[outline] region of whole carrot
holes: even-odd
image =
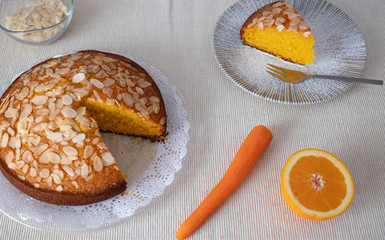
[[[259,125],[253,129],[243,143],[230,166],[220,181],[198,207],[185,221],[180,227],[176,234],[176,238],[183,240],[188,237],[196,231],[215,211],[235,190],[240,185],[269,145],[273,137],[269,129],[262,125]]]

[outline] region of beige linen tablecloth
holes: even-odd
[[[86,49],[96,49],[132,55],[156,67],[172,80],[183,95],[192,125],[190,133],[193,139],[181,171],[166,193],[147,207],[119,225],[87,233],[56,233],[37,230],[23,225],[0,213],[0,239],[37,239],[41,240],[62,239],[173,239],[179,226],[197,206],[221,178],[231,162],[242,142],[254,126],[264,124],[273,131],[274,138],[269,148],[239,188],[190,239],[385,239],[385,87],[369,85],[356,84],[345,93],[325,103],[299,106],[275,103],[253,96],[232,83],[219,68],[213,55],[211,42],[213,30],[220,15],[236,1],[232,0],[204,0],[186,1],[160,0],[156,1],[144,0],[116,0],[112,1],[92,0],[80,0],[75,3],[73,20],[67,31],[58,41],[46,46],[28,46],[17,42],[0,33],[0,76],[1,84],[9,80],[16,74],[32,64],[57,54]],[[290,210],[282,198],[279,183],[281,170],[287,158],[294,152],[304,148],[319,148],[333,153],[346,163],[354,178],[356,190],[354,200],[347,211],[335,219],[319,222],[302,219]],[[385,4],[383,0],[329,0],[353,19],[361,30],[367,45],[367,62],[363,78],[385,79]]]

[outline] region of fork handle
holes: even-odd
[[[366,79],[361,78],[347,77],[334,76],[322,75],[314,75],[311,77],[318,78],[331,79],[335,80],[351,82],[356,82],[369,84],[382,85],[383,85],[383,81],[382,80]]]

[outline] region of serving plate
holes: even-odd
[[[361,77],[366,63],[366,47],[364,39],[359,29],[353,20],[341,10],[329,2],[322,0],[288,0],[287,2],[298,11],[312,30],[315,40],[314,50],[316,58],[312,64],[303,66],[285,61],[243,44],[240,37],[240,29],[249,16],[257,10],[275,0],[241,0],[229,7],[218,20],[212,38],[213,51],[217,62],[223,71],[235,84],[253,95],[276,102],[291,104],[309,104],[322,102],[333,98],[347,91],[354,83],[323,79],[312,79],[296,84],[287,83],[269,74],[265,71],[267,63],[315,74],[346,76],[351,77]]]
[[[187,112],[184,105],[182,96],[173,83],[162,73],[154,67],[129,55],[125,55],[143,67],[152,77],[161,91],[165,104],[168,117],[167,128],[168,135],[165,141],[152,143],[148,140],[106,133],[102,133],[103,140],[114,156],[119,167],[127,182],[127,190],[122,194],[102,202],[83,206],[61,206],[45,203],[32,198],[15,188],[4,176],[0,173],[0,188],[3,194],[0,194],[0,210],[15,220],[21,223],[31,227],[49,231],[62,232],[71,232],[93,230],[106,227],[123,222],[140,210],[154,202],[154,198],[159,198],[170,184],[174,182],[175,174],[182,169],[182,161],[187,153],[188,143],[190,139],[189,132],[190,125]],[[21,73],[10,82],[2,86],[0,90],[1,96],[8,87]]]

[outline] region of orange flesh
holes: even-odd
[[[344,176],[342,174],[328,159],[321,157],[307,156],[299,159],[290,172],[290,178],[289,185],[298,201],[304,206],[309,209],[322,212],[326,212],[339,206],[346,195],[347,189]],[[317,174],[322,177],[323,182],[323,186],[318,190],[313,186],[312,177],[313,174]]]

